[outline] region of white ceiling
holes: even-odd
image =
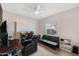
[[[74,8],[79,7],[79,4],[75,3],[3,3],[2,4],[3,11],[7,11],[10,12],[24,16],[26,16],[39,20],[37,19],[41,19],[55,14],[58,13],[69,10],[70,9]],[[40,14],[35,14],[35,10],[33,9],[39,4],[40,6]]]

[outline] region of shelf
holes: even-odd
[[[71,52],[72,50],[72,45],[70,40],[66,39],[62,40],[64,41],[60,41],[60,49],[64,50],[68,52]]]

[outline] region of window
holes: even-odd
[[[48,23],[50,24],[46,24],[45,29],[46,34],[55,35],[56,35],[56,25],[54,24]]]

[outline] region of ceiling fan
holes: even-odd
[[[27,10],[35,14],[40,14],[41,9],[41,5],[39,4],[28,4],[30,5],[25,5],[25,10]]]
[[[37,5],[35,8],[35,14],[39,14],[40,12],[40,5]]]

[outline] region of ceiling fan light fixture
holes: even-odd
[[[35,11],[35,14],[39,14],[40,12],[39,11]]]
[[[36,9],[35,14],[40,14],[40,5],[37,5],[35,9]]]

